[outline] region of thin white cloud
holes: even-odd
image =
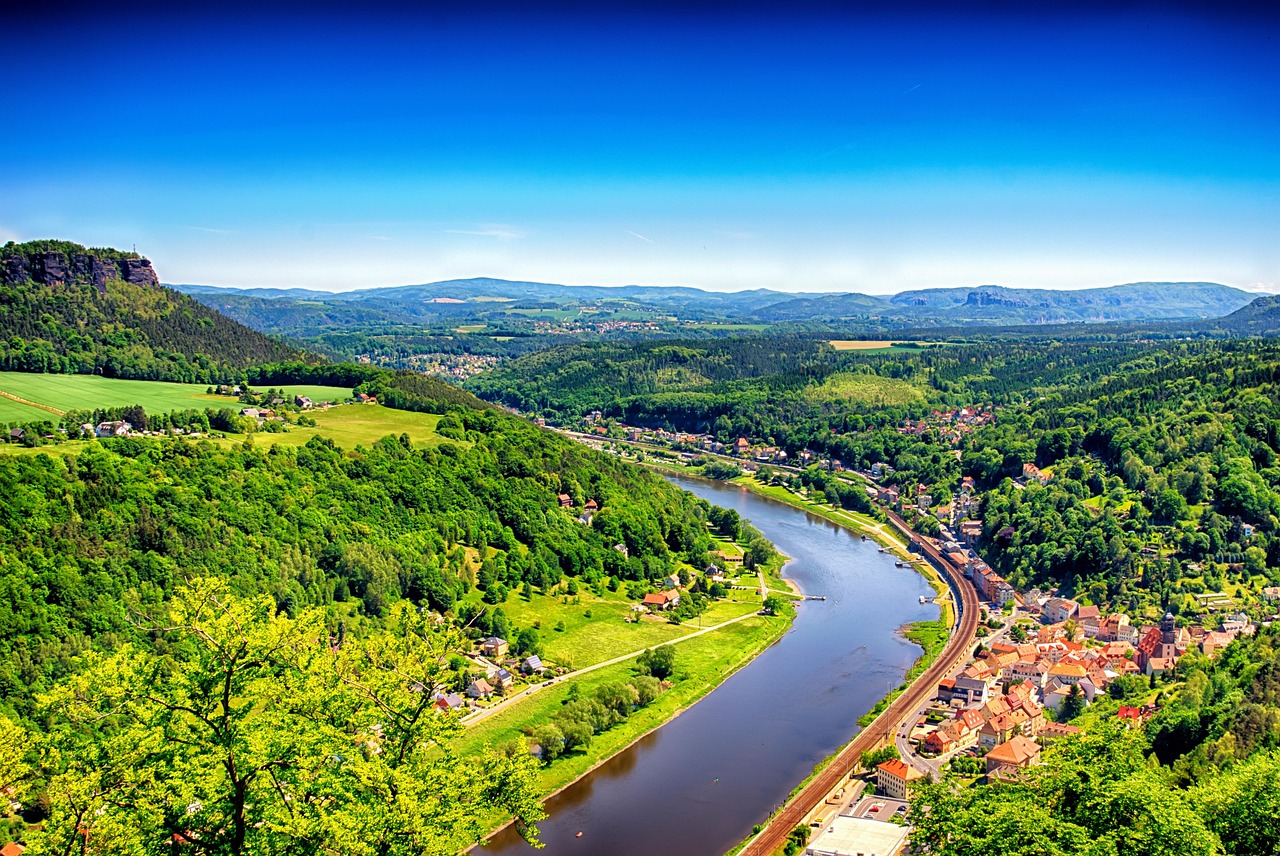
[[[234,234],[233,230],[228,230],[208,227],[194,226],[189,226],[186,228],[193,230],[207,233],[227,235]]]
[[[905,94],[912,92],[920,88],[924,84],[920,83],[907,90]]]
[[[445,232],[449,234],[488,237],[506,241],[519,239],[526,236],[524,232],[510,225],[496,224],[481,224],[477,229],[446,229]]]
[[[625,233],[630,235],[638,239],[647,243],[652,244],[656,242],[647,237],[636,232],[629,230],[624,230]]]

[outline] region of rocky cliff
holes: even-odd
[[[78,247],[74,250],[29,248],[29,244],[5,246],[0,262],[0,282],[10,285],[30,281],[49,286],[54,286],[72,283],[94,285],[100,293],[105,293],[107,281],[120,280],[137,285],[158,286],[159,280],[149,260],[115,251],[96,251]]]
[[[293,361],[314,361],[314,356],[247,328],[161,284],[149,261],[136,253],[106,248],[89,248],[66,241],[41,240],[0,246],[0,370],[78,373],[145,379],[208,383],[233,379],[246,367]]]

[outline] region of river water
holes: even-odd
[[[769,815],[819,761],[845,744],[859,730],[855,721],[900,681],[921,650],[895,633],[906,622],[937,619],[938,607],[918,601],[934,592],[914,570],[895,568],[895,560],[876,545],[812,515],[728,484],[672,477],[672,482],[718,505],[737,510],[791,559],[783,571],[806,593],[826,595],[827,600],[799,603],[797,619],[784,637],[692,707],[548,801],[548,818],[540,824],[543,854],[589,856],[717,856],[726,852]],[[508,827],[476,854],[531,854],[535,852]]]

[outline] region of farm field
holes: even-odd
[[[255,444],[301,446],[314,436],[327,437],[340,447],[349,449],[359,445],[370,445],[383,437],[407,434],[413,443],[433,445],[443,442],[453,442],[460,446],[470,445],[461,441],[449,441],[435,433],[439,415],[391,409],[378,405],[349,404],[308,413],[318,423],[315,428],[291,426],[288,433],[274,434],[261,432],[251,435]],[[218,443],[226,444],[243,442],[245,435],[230,435]]]
[[[385,436],[408,435],[414,444],[434,445],[446,440],[435,433],[439,415],[396,410],[376,405],[349,404],[309,413],[317,423],[316,427],[302,427],[291,425],[288,432],[278,434],[259,432],[249,435],[234,434],[211,441],[223,446],[241,443],[250,436],[255,444],[301,446],[314,436],[326,437],[342,448],[353,448],[357,445],[368,445]],[[0,444],[0,454],[75,454],[90,441],[69,441],[62,444],[29,448],[16,444]],[[28,408],[41,415],[32,419],[57,419],[50,412]],[[464,441],[449,441],[461,446],[470,445]]]
[[[910,353],[913,345],[923,348],[945,347],[952,343],[896,340],[832,340],[828,342],[836,351],[855,351],[873,354],[881,353],[902,352]]]
[[[0,396],[0,422],[30,422],[52,420],[56,421],[57,416],[50,411],[12,400],[6,397]],[[1,392],[4,387],[0,387]]]
[[[212,407],[240,407],[231,397],[206,395],[207,385],[107,378],[94,375],[76,375],[0,372],[0,390],[23,399],[62,411],[140,405],[149,412],[160,413],[178,410]],[[308,385],[283,386],[288,395],[305,395],[317,401],[342,401],[350,398],[351,390],[339,387]],[[38,411],[41,415],[9,417],[9,422],[16,418],[48,419],[53,415],[46,411]]]

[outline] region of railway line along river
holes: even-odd
[[[856,720],[899,683],[922,650],[897,634],[904,623],[937,618],[938,606],[918,600],[934,592],[914,570],[895,567],[893,556],[879,552],[878,545],[825,520],[729,484],[671,477],[674,483],[718,505],[735,509],[792,559],[783,571],[807,594],[825,595],[827,600],[799,602],[797,619],[783,638],[678,717],[625,750],[547,801],[548,818],[539,825],[545,854],[592,856],[715,856],[732,848],[768,817],[819,761],[841,748],[858,730]],[[474,852],[507,856],[536,852],[509,827]]]

